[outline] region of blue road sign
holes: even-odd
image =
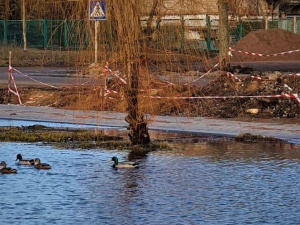
[[[89,20],[106,20],[105,3],[103,0],[90,0],[89,3]]]

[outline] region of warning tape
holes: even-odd
[[[255,80],[265,81],[265,79],[264,78],[257,76],[259,75],[255,75],[250,77]]]
[[[14,85],[15,91],[13,90],[9,87],[8,88],[8,92],[12,93],[18,97],[19,104],[22,105],[22,104],[19,92],[18,91],[16,83],[14,78],[12,74],[12,68],[13,67],[9,66],[9,71],[8,69],[9,75]]]
[[[290,74],[287,75],[294,76],[300,76],[300,73],[292,73]]]
[[[34,81],[47,86],[58,89],[58,87],[45,83],[37,80],[33,78],[29,75],[25,74],[18,70],[12,67],[10,68],[14,70],[15,70],[15,71],[24,76]]]
[[[115,94],[119,92],[113,90],[105,89],[106,93],[110,94],[115,93]]]
[[[117,75],[117,74],[110,69],[108,67],[108,62],[105,66],[105,68],[104,72],[107,76],[107,74],[111,74],[117,77],[123,84],[127,84],[126,80]]]
[[[290,91],[293,91],[293,89],[286,84],[284,84],[284,88],[286,88]]]
[[[194,80],[191,82],[189,82],[191,83],[195,82],[200,79],[207,75],[211,72],[217,67],[219,66],[219,63],[216,64],[208,71],[198,78]],[[190,83],[187,83],[185,83],[187,84],[183,84],[186,85]]]
[[[237,52],[243,54],[252,56],[267,57],[273,57],[285,55],[297,52],[300,52],[300,49],[298,49],[287,51],[282,52],[278,53],[270,54],[254,53],[246,51],[232,49],[231,46],[228,51],[231,56],[232,54],[232,52]]]
[[[281,94],[279,95],[268,95],[262,96],[264,95],[250,96],[206,96],[188,97],[171,97],[153,96],[145,96],[143,97],[148,97],[154,99],[174,99],[179,100],[198,99],[226,99],[245,98],[289,98],[295,100],[295,102],[300,103],[300,99],[298,95],[299,94]]]
[[[234,79],[234,80],[238,82],[243,82],[233,74],[229,72],[227,72],[227,76]]]
[[[160,80],[156,81],[158,80],[154,80],[151,82],[163,85],[162,87],[168,86],[172,85],[170,86],[176,85],[168,81],[162,81]]]

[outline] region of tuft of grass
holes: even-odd
[[[264,137],[260,135],[253,135],[249,133],[242,133],[244,134],[240,134],[235,137],[235,141],[240,142],[284,142],[281,140],[276,138],[270,137]]]
[[[43,126],[37,125],[32,126],[24,127],[0,127],[0,141],[5,141],[28,142],[38,142],[36,141],[52,143],[53,142],[78,142],[91,141],[96,142],[94,141],[117,140],[121,137],[112,137],[106,136],[101,132],[97,132],[85,130],[75,129],[60,129],[50,128]]]
[[[166,150],[171,149],[166,142],[152,142],[147,145],[142,145],[132,146],[130,142],[122,139],[121,137],[113,137],[104,135],[102,131],[97,131],[97,132],[89,130],[75,129],[50,128],[45,126],[37,125],[32,126],[24,127],[0,127],[0,141],[11,142],[41,142],[45,144],[50,144],[60,148],[77,149],[95,149],[100,148],[105,149],[130,151],[131,157],[136,158],[144,157],[148,153],[152,151],[161,150]]]
[[[13,52],[12,53],[12,66],[72,66],[76,66],[80,64],[89,64],[92,62],[91,51],[89,49],[77,51],[75,50],[68,50],[68,51],[57,49],[58,50],[49,49],[51,50],[31,48],[27,48],[27,52],[23,51],[23,48],[18,46],[2,45],[0,48],[0,66],[8,66],[9,55],[9,51]]]

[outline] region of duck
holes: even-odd
[[[17,154],[16,160],[14,161],[18,161],[17,164],[20,165],[34,165],[34,159],[23,159],[21,154]]]
[[[113,157],[112,157],[111,161],[112,161],[115,163],[111,166],[114,168],[135,168],[139,167],[139,164],[137,162],[133,162],[129,161],[119,162],[118,158],[115,156]]]
[[[1,173],[4,174],[8,174],[17,173],[17,170],[15,169],[11,169],[13,168],[6,167],[6,162],[2,161],[0,164],[1,169],[0,170]]]
[[[36,158],[34,161],[34,167],[37,169],[43,169],[47,170],[51,169],[51,166],[49,164],[45,163],[41,163],[39,158]]]

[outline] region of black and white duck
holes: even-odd
[[[119,162],[118,158],[115,155],[114,158],[113,156],[111,160],[115,163],[111,166],[114,168],[135,168],[139,167],[139,164],[137,162],[133,162],[129,161]]]
[[[21,154],[17,154],[16,161],[18,161],[17,164],[20,165],[34,165],[34,159],[23,159]]]

